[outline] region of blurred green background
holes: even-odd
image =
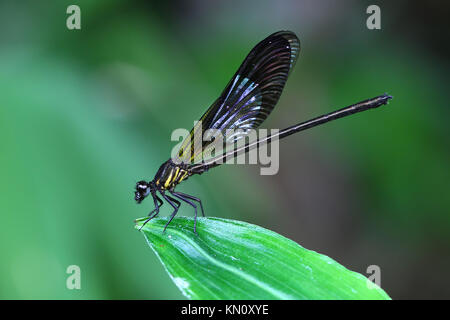
[[[183,298],[134,226],[133,219],[146,215],[152,207],[151,200],[137,206],[133,199],[133,187],[139,179],[152,179],[160,164],[169,158],[174,143],[169,138],[174,128],[189,128],[218,96],[251,48],[269,34],[284,29],[295,31],[303,44],[299,59],[275,110],[263,127],[279,129],[387,91],[395,97],[387,107],[355,115],[291,137],[280,143],[280,172],[275,176],[260,176],[258,166],[222,166],[185,182],[177,189],[202,197],[207,215],[237,219],[261,225],[293,239],[305,247],[330,256],[348,268],[366,275],[368,265],[381,266],[381,285],[393,299],[450,298],[450,235],[448,67],[448,3],[437,1],[422,2],[314,1],[175,1],[165,2],[131,1],[0,1],[0,213],[0,299],[179,299]],[[72,3],[81,6],[81,30],[66,29],[66,8]],[[381,8],[382,30],[366,29],[367,5],[378,4]],[[81,290],[66,289],[66,268],[73,263],[81,268]],[[180,215],[193,215],[190,207],[183,206]],[[166,204],[161,215],[170,213]]]

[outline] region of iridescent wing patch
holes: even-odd
[[[205,113],[197,123],[183,142],[177,154],[176,163],[194,164],[201,162],[212,148],[221,149],[216,145],[220,143],[232,144],[247,135],[250,129],[258,128],[270,114],[278,101],[290,73],[296,62],[300,49],[300,41],[294,33],[287,31],[281,31],[271,35],[256,45],[247,56],[220,96]],[[234,134],[227,134],[230,130],[234,130]],[[217,139],[220,134],[224,139]]]

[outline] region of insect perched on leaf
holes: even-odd
[[[194,232],[196,232],[197,210],[199,204],[204,217],[203,205],[200,199],[191,195],[175,191],[176,186],[181,182],[196,174],[201,174],[211,168],[220,165],[224,159],[242,154],[265,143],[269,143],[274,139],[280,139],[300,131],[346,116],[386,104],[392,97],[386,94],[381,95],[289,127],[269,136],[245,144],[231,151],[225,149],[219,154],[205,158],[206,151],[211,147],[214,139],[198,142],[197,136],[201,139],[209,129],[214,129],[225,136],[228,129],[240,130],[240,134],[226,137],[227,143],[233,143],[242,138],[252,129],[257,129],[269,115],[278,101],[288,77],[296,62],[300,49],[300,42],[296,35],[289,31],[280,31],[269,36],[254,47],[245,59],[218,99],[211,105],[180,146],[176,158],[171,158],[162,164],[152,181],[139,181],[136,185],[135,200],[139,203],[150,194],[153,199],[155,208],[150,212],[144,225],[158,214],[163,203],[159,195],[172,206],[174,210],[165,226],[164,231],[178,211],[182,201],[193,207],[195,211],[194,224]]]

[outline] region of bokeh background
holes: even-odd
[[[260,225],[287,236],[305,247],[326,254],[352,270],[365,274],[369,265],[381,266],[381,285],[393,299],[450,299],[450,237],[448,61],[449,4],[442,1],[413,2],[409,1],[246,1],[1,1],[0,6],[0,299],[184,299],[134,226],[133,219],[146,215],[153,205],[148,201],[138,206],[133,202],[133,188],[138,179],[152,179],[160,164],[169,158],[174,143],[169,138],[174,128],[190,128],[223,89],[251,48],[266,36],[283,28],[296,32],[303,43],[300,57],[275,110],[263,127],[279,129],[387,91],[395,97],[387,107],[355,115],[291,137],[280,143],[280,172],[275,176],[260,176],[258,166],[223,166],[183,183],[178,189],[201,197],[208,215],[242,220]],[[82,30],[66,29],[66,9],[71,3],[80,5]],[[367,5],[378,4],[381,8],[382,30],[366,29]],[[66,289],[66,267],[73,264],[81,266],[81,290]],[[180,215],[192,215],[191,209],[184,205]],[[162,215],[169,213],[166,205]]]

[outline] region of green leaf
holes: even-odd
[[[163,229],[168,220],[164,218],[156,218],[145,225],[141,230],[149,245],[157,255],[174,282],[186,297],[192,299],[391,299],[385,292],[362,275],[347,269],[329,257],[304,248],[292,241],[276,233],[258,226],[239,221],[217,218],[198,218],[197,227],[197,236],[193,231],[193,218],[180,217],[173,220],[163,234]],[[138,229],[143,225],[145,218],[141,218],[136,225]]]

